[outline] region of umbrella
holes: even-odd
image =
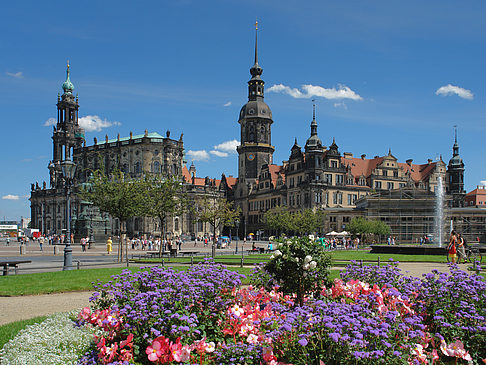
[[[345,231],[341,231],[343,232],[338,233],[338,235],[343,236],[348,236],[349,234],[349,232]]]
[[[332,231],[328,233],[327,232],[326,236],[335,236],[340,234],[334,231]]]

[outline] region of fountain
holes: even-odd
[[[442,177],[439,175],[437,178],[437,185],[435,190],[436,200],[435,209],[434,232],[434,236],[438,243],[438,247],[442,247],[443,234],[444,218],[444,191]]]

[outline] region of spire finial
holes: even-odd
[[[312,99],[313,105],[313,120],[315,120],[315,114],[316,108],[315,99]]]
[[[74,87],[71,81],[70,80],[70,64],[68,59],[67,64],[66,76],[66,80],[63,84],[62,87],[65,93],[72,94]]]
[[[457,145],[457,125],[452,126],[454,127],[455,135],[455,142]]]
[[[257,43],[258,27],[258,22],[256,19],[255,26],[255,31],[256,29],[255,36],[255,64],[258,64],[258,50]]]

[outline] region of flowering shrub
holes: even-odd
[[[80,315],[81,320],[102,329],[102,334],[95,338],[96,348],[80,360],[79,364],[167,364],[174,363],[197,364],[247,365],[364,364],[435,364],[468,362],[479,364],[486,358],[485,347],[486,323],[485,319],[486,285],[484,278],[475,275],[469,276],[453,267],[451,275],[435,272],[420,279],[406,277],[392,264],[381,267],[361,267],[355,264],[349,265],[334,285],[322,286],[323,280],[315,280],[300,304],[296,295],[286,293],[279,287],[269,289],[255,287],[239,288],[240,277],[209,261],[179,274],[170,269],[154,268],[133,274],[125,272],[107,284],[98,286],[98,292],[93,296],[94,312],[84,308]],[[314,256],[305,251],[285,258],[305,272],[313,274]],[[281,254],[289,255],[294,251],[283,244]],[[122,349],[126,349],[125,357],[120,357]],[[261,276],[268,283],[266,274]]]
[[[0,352],[0,363],[3,365],[58,365],[75,364],[80,356],[89,348],[90,342],[93,337],[93,332],[85,328],[76,327],[73,322],[72,317],[76,315],[76,311],[69,313],[60,313],[50,316],[43,322],[31,325],[20,331],[13,339],[6,343]]]
[[[304,296],[310,294],[318,295],[323,285],[329,285],[328,279],[331,260],[330,256],[324,249],[320,243],[304,237],[279,241],[278,248],[273,254],[268,262],[265,266],[265,270],[269,273],[271,277],[279,286],[279,290],[286,294],[296,294],[297,298],[297,303],[303,304]]]

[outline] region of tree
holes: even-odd
[[[265,212],[263,219],[265,224],[268,229],[274,230],[278,232],[277,236],[280,236],[282,232],[287,232],[289,229],[290,214],[289,210],[285,207],[277,206]]]
[[[216,242],[216,230],[220,227],[229,226],[233,226],[240,214],[239,206],[236,210],[233,207],[233,203],[229,202],[224,198],[216,197],[211,198],[207,198],[203,200],[199,215],[201,221],[209,223],[213,229],[212,257],[215,258]]]
[[[99,169],[93,172],[86,186],[81,187],[80,194],[82,198],[92,203],[100,209],[100,211],[108,213],[113,217],[119,219],[122,236],[122,240],[118,248],[118,260],[123,261],[123,242],[125,241],[126,229],[126,223],[129,218],[139,215],[143,212],[144,199],[143,194],[143,186],[139,180],[127,178],[123,172],[117,169],[112,172],[111,175],[106,175],[104,171]],[[128,259],[127,254],[128,248],[126,244],[125,249],[126,259]]]
[[[390,234],[391,230],[389,226],[385,223],[381,221],[377,220],[368,220],[363,217],[357,217],[352,219],[350,223],[346,227],[348,231],[354,235],[363,235],[365,236],[369,234],[374,234],[380,236],[385,236]]]
[[[158,218],[160,222],[163,239],[166,239],[166,221],[168,216],[182,214],[187,206],[187,200],[186,195],[184,192],[182,181],[181,181],[175,177],[166,178],[160,175],[145,175],[143,182],[143,189],[145,197],[144,211],[144,215]],[[160,245],[160,254],[162,251],[162,245]]]
[[[317,231],[323,226],[323,221],[326,214],[321,210],[304,209],[291,214],[291,226],[293,231],[297,233],[301,236],[305,234],[309,234],[313,233]]]

